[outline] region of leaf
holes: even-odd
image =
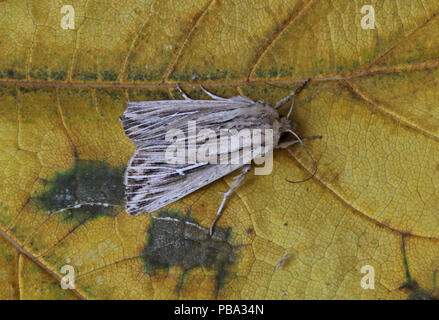
[[[434,279],[439,263],[439,191],[439,122],[438,93],[439,58],[437,1],[306,0],[274,1],[134,1],[75,2],[75,30],[65,30],[60,27],[62,1],[0,1],[0,133],[0,276],[1,298],[178,299],[395,299],[434,296]],[[312,165],[300,147],[275,153],[273,174],[265,176],[251,176],[229,201],[212,240],[199,231],[210,225],[222,196],[217,193],[229,187],[233,174],[175,203],[153,218],[145,215],[133,217],[124,213],[121,174],[135,146],[124,136],[118,117],[123,113],[126,101],[178,99],[177,82],[194,98],[208,98],[197,89],[200,83],[222,97],[242,94],[274,104],[308,78],[313,80],[298,96],[292,117],[300,136],[323,135],[323,139],[306,142],[318,165],[318,174],[307,183],[289,184],[286,179],[300,179],[312,172]],[[361,8],[366,4],[375,7],[376,29],[361,29]],[[74,268],[76,289],[66,291],[58,287],[66,264]],[[375,271],[375,290],[361,289],[362,266],[372,266]],[[160,239],[170,240],[167,248]]]

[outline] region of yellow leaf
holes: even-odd
[[[439,109],[438,105],[439,53],[439,4],[437,0],[414,1],[352,0],[227,1],[219,0],[175,1],[74,1],[74,29],[61,27],[63,1],[32,1],[0,1],[0,297],[6,299],[245,299],[392,299],[437,297],[434,281],[439,264]],[[323,139],[305,142],[318,163],[318,174],[306,183],[292,184],[285,181],[302,179],[312,172],[312,164],[301,148],[275,152],[273,174],[250,177],[230,199],[212,239],[202,232],[211,223],[224,192],[230,185],[233,174],[170,205],[160,214],[133,217],[125,213],[122,174],[135,146],[125,137],[118,118],[124,113],[126,101],[180,99],[174,83],[180,83],[192,98],[208,98],[197,89],[200,83],[220,96],[246,95],[254,100],[263,99],[272,104],[289,94],[308,77],[312,82],[298,95],[292,118],[301,137],[322,135]],[[363,5],[371,5],[375,12],[375,29],[362,29]],[[364,267],[372,267],[375,273],[374,289],[363,289]],[[60,287],[67,270],[74,270],[74,288],[65,290]]]

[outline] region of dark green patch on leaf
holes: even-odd
[[[283,65],[282,67],[278,68],[272,68],[268,70],[261,69],[257,69],[256,74],[258,78],[267,78],[271,79],[284,78],[291,77],[294,73],[294,68]]]
[[[39,208],[50,213],[61,214],[66,221],[83,221],[103,215],[110,215],[114,214],[114,209],[122,203],[124,196],[123,174],[124,168],[112,168],[102,161],[92,161],[78,160],[71,170],[55,174],[53,178],[49,180],[46,191],[36,197]]]
[[[49,88],[39,88],[27,87],[23,87],[19,89],[22,94],[33,94],[38,95],[42,93],[46,94],[50,94],[54,91]]]
[[[117,78],[117,72],[116,72],[113,70],[105,70],[100,73],[103,81],[115,81]]]
[[[150,273],[157,269],[166,269],[173,266],[178,266],[183,268],[185,276],[190,269],[201,267],[216,271],[216,294],[223,285],[227,272],[227,267],[234,262],[236,254],[234,248],[229,242],[230,228],[226,228],[216,227],[213,236],[210,236],[209,230],[201,226],[193,219],[189,215],[183,216],[173,212],[161,211],[158,215],[153,218],[148,231],[147,242],[142,254],[142,257],[145,263],[146,272]]]
[[[161,79],[162,75],[162,74],[164,70],[148,70],[147,68],[143,69],[141,69],[134,67],[129,67],[128,70],[127,80],[132,81],[156,81]]]
[[[67,76],[66,72],[63,70],[59,71],[51,71],[50,74],[50,78],[54,80],[65,80]]]
[[[213,66],[211,66],[208,72],[209,73],[199,74],[195,71],[191,70],[186,70],[186,72],[172,73],[170,79],[177,82],[184,81],[195,81],[212,80],[239,79],[239,75],[237,72],[233,71],[222,70]]]
[[[404,289],[409,291],[410,293],[407,299],[410,300],[434,300],[438,298],[433,294],[434,290],[426,290],[420,287],[416,280],[412,280],[408,281],[401,286],[400,289]]]
[[[98,77],[96,73],[92,72],[82,71],[81,72],[80,71],[76,77],[81,80],[86,81],[93,81],[97,80]]]
[[[25,75],[23,73],[16,70],[8,69],[6,72],[8,80],[9,79],[15,79],[20,80],[25,78]]]
[[[43,68],[45,69],[32,69],[30,72],[30,77],[33,79],[43,80],[47,80],[48,79],[48,75],[47,68]]]

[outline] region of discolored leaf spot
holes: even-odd
[[[70,170],[56,174],[48,183],[46,191],[36,197],[39,208],[49,212],[62,214],[65,221],[76,220],[81,221],[103,215],[110,215],[114,212],[114,208],[122,203],[124,195],[123,174],[123,168],[111,168],[105,162],[99,161],[92,161],[78,160],[74,166]]]
[[[268,78],[273,79],[280,78],[284,78],[292,76],[295,72],[294,67],[287,68],[284,64],[281,68],[272,68],[268,70],[261,70],[259,68],[256,72],[256,76],[260,78]]]
[[[8,80],[9,79],[18,79],[16,80],[24,79],[25,77],[23,73],[19,71],[10,69],[9,68],[6,72]]]
[[[47,68],[42,69],[32,70],[30,73],[30,77],[33,79],[43,80],[47,80],[48,78],[48,72]]]
[[[132,81],[152,81],[156,80],[161,76],[161,72],[155,71],[154,70],[150,71],[145,67],[145,70],[133,67],[131,69],[130,67],[130,72],[127,77],[127,80]]]
[[[117,78],[117,73],[113,70],[106,70],[101,72],[101,79],[104,81],[115,81]]]
[[[238,75],[234,72],[230,72],[225,70],[221,70],[212,66],[206,74],[200,75],[199,75],[195,73],[189,74],[190,73],[185,74],[175,75],[172,76],[171,79],[177,81],[181,81],[202,80],[208,80],[229,79],[238,79]]]
[[[50,78],[54,80],[65,80],[67,75],[65,71],[64,70],[60,70],[58,71],[51,71],[50,74]]]
[[[407,298],[407,300],[437,300],[438,298],[435,293],[435,290],[427,290],[419,286],[418,282],[414,280],[410,280],[403,284],[400,289],[403,289],[409,292],[409,294]]]
[[[182,267],[184,271],[179,286],[180,288],[183,284],[184,278],[188,271],[194,268],[201,267],[216,271],[216,293],[222,287],[227,273],[227,269],[235,260],[236,255],[234,248],[229,242],[230,228],[226,228],[216,227],[213,236],[209,236],[209,230],[201,226],[193,219],[188,215],[183,217],[177,213],[163,211],[153,218],[148,231],[147,242],[142,254],[145,264],[145,268],[148,273],[152,272],[156,269],[166,269],[170,267],[177,266]]]
[[[98,77],[96,73],[84,71],[80,71],[77,76],[80,80],[87,81],[93,81],[97,80]]]

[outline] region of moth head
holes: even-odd
[[[280,117],[280,132],[281,134],[293,129],[293,125],[286,115],[285,117]]]
[[[278,135],[276,138],[278,142],[277,145],[278,148],[284,149],[294,144],[299,143],[303,148],[313,163],[314,169],[313,173],[307,178],[302,180],[296,181],[291,181],[287,179],[287,181],[292,183],[303,182],[313,178],[317,171],[317,164],[306,147],[303,142],[305,140],[309,140],[318,138],[319,139],[323,137],[319,136],[314,136],[301,139],[294,131],[296,125],[290,121],[289,118],[290,112],[287,116],[280,116],[278,124]],[[286,135],[290,135],[294,136],[295,140],[283,141],[284,142],[279,141],[281,137],[288,136]]]

